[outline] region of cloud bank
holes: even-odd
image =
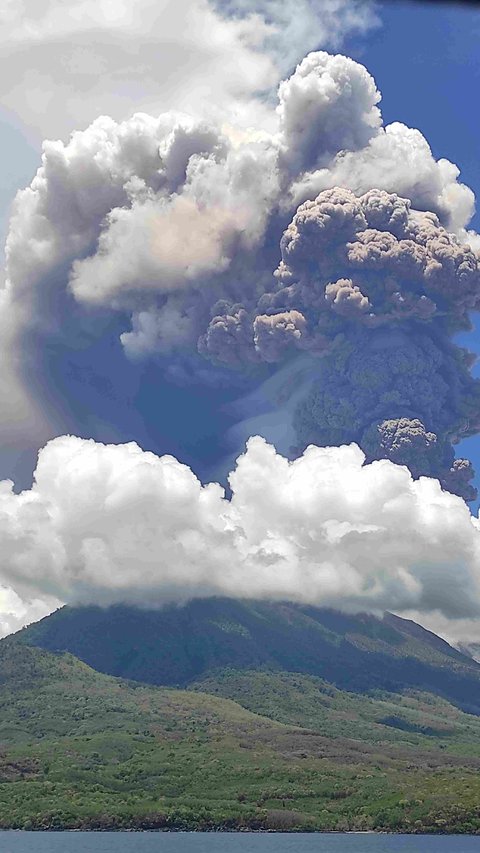
[[[437,481],[426,479],[413,480],[408,470],[385,460],[364,465],[364,456],[356,445],[328,448],[309,447],[302,456],[291,463],[261,438],[252,438],[230,475],[231,500],[217,483],[202,485],[189,468],[170,456],[158,457],[133,444],[108,446],[66,435],[49,443],[40,453],[32,489],[15,496],[8,481],[0,484],[0,545],[2,552],[1,583],[22,599],[51,600],[98,603],[131,602],[147,606],[213,595],[302,601],[346,610],[439,612],[448,620],[471,618],[480,614],[480,521],[472,518],[463,500],[441,490]]]

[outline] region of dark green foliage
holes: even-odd
[[[381,620],[366,614],[354,616],[323,609],[293,604],[239,601],[226,599],[195,600],[184,607],[171,606],[162,610],[144,611],[122,605],[105,609],[93,607],[65,608],[17,634],[20,641],[54,651],[69,651],[99,671],[148,683],[184,687],[218,669],[231,668],[298,672],[319,677],[345,690],[363,693],[377,689],[398,692],[410,689],[429,691],[447,699],[470,713],[480,713],[480,666],[434,635],[414,623],[388,614]]]
[[[382,829],[416,832],[480,832],[480,719],[466,714],[443,699],[427,693],[347,693],[315,676],[277,671],[226,669],[209,674],[189,691],[147,686],[100,674],[69,654],[53,654],[9,638],[0,643],[0,828],[61,828],[242,829],[314,830]],[[384,723],[387,719],[406,722],[404,729]],[[227,635],[241,636],[229,621]]]
[[[400,717],[393,715],[379,720],[381,724],[412,733],[416,732],[431,737],[447,737],[454,732],[447,728],[442,730],[426,725],[415,723]]]

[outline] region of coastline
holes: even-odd
[[[266,835],[316,835],[341,836],[368,835],[379,836],[384,835],[400,837],[414,836],[429,837],[465,837],[478,838],[480,834],[480,829],[476,832],[457,832],[433,831],[430,826],[426,831],[417,830],[411,831],[397,831],[381,829],[359,830],[338,830],[298,828],[286,829],[250,828],[209,828],[195,829],[168,827],[147,828],[134,826],[130,827],[111,826],[102,828],[97,826],[93,827],[57,827],[51,826],[25,829],[16,827],[6,827],[0,828],[0,834],[5,833],[45,834],[52,833],[59,834],[63,833],[108,834],[174,834],[203,835],[222,834],[233,835],[237,834]]]

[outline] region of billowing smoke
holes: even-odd
[[[72,316],[83,330],[99,316],[121,318],[126,326],[120,337],[127,357],[156,357],[159,371],[204,359],[203,371],[230,370],[232,377],[247,375],[254,386],[291,364],[308,362],[308,377],[292,413],[293,432],[288,453],[293,459],[310,443],[325,446],[357,442],[369,460],[388,459],[408,466],[414,476],[433,476],[447,489],[469,500],[475,496],[470,463],[454,456],[454,444],[477,431],[480,424],[480,384],[470,376],[471,356],[452,342],[454,334],[469,327],[469,311],[478,307],[480,289],[479,238],[466,230],[474,208],[473,192],[458,182],[458,168],[445,160],[435,161],[422,134],[398,124],[383,127],[376,84],[365,68],[347,57],[318,52],[305,57],[291,77],[280,85],[276,132],[217,126],[176,113],[153,118],[142,113],[121,124],[103,116],[67,143],[45,142],[43,163],[30,187],[18,195],[7,244],[8,276],[3,321],[15,328],[20,356],[40,340],[68,351],[72,337]]]
[[[225,340],[238,351],[248,340],[251,352],[268,362],[281,362],[289,351],[305,350],[319,356],[318,376],[305,399],[298,406],[294,420],[301,449],[308,444],[335,445],[357,441],[370,459],[385,458],[408,465],[414,476],[427,475],[439,478],[446,488],[471,500],[476,496],[469,483],[472,472],[466,460],[454,460],[453,442],[477,432],[480,426],[480,383],[470,376],[471,357],[451,342],[452,333],[468,326],[468,311],[477,306],[480,295],[480,269],[478,256],[442,227],[434,214],[412,211],[408,201],[375,189],[358,198],[351,191],[339,188],[327,191],[300,206],[281,240],[282,260],[277,271],[277,287],[262,295],[248,318],[242,313],[243,337],[238,341],[225,334]],[[213,329],[222,321],[214,317]]]
[[[57,598],[68,601],[105,603],[128,601],[147,606],[213,595],[303,601],[354,611],[415,610],[425,614],[442,614],[446,620],[468,619],[480,615],[480,522],[472,517],[462,499],[441,490],[438,481],[421,478],[414,481],[407,469],[384,460],[364,465],[364,456],[356,445],[333,448],[311,447],[293,463],[281,456],[261,438],[253,438],[230,475],[231,500],[217,483],[203,486],[189,468],[172,457],[159,457],[143,451],[135,444],[108,446],[70,436],[52,440],[40,453],[32,489],[17,496],[5,480],[0,488],[0,546],[2,554],[0,581],[12,594],[28,601]]]

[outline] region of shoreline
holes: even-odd
[[[200,835],[224,834],[231,835],[235,834],[272,835],[306,835],[310,836],[327,835],[343,836],[348,835],[371,835],[378,836],[385,835],[403,837],[425,837],[436,838],[440,836],[454,838],[480,838],[480,831],[476,833],[419,831],[411,832],[402,831],[398,832],[383,830],[320,830],[296,829],[286,830],[264,829],[196,829],[154,828],[147,829],[137,828],[117,828],[111,827],[103,829],[99,828],[55,828],[51,827],[34,829],[6,828],[0,829],[0,834],[5,833],[45,834],[52,833],[59,834],[63,833],[108,834],[177,834]]]

